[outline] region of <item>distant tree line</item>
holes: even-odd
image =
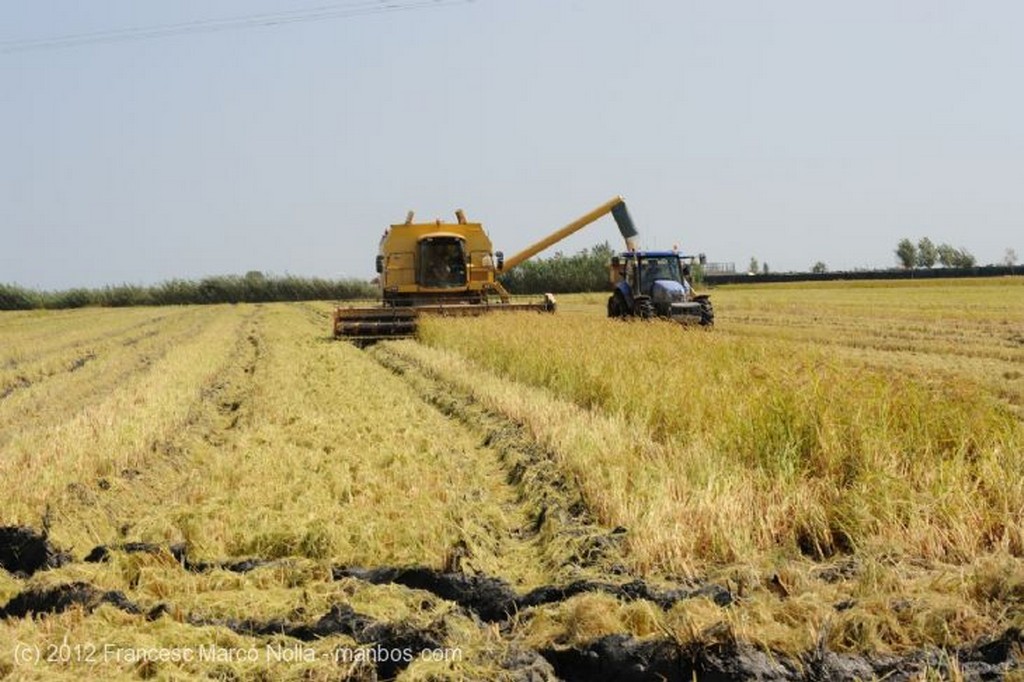
[[[574,255],[567,256],[559,252],[549,258],[537,258],[525,261],[513,269],[501,275],[498,280],[512,294],[568,293],[602,291],[610,289],[608,267],[612,256],[616,253],[607,242],[589,249],[585,249]]]
[[[930,269],[938,265],[948,269],[969,269],[977,267],[977,260],[966,248],[956,248],[946,243],[935,245],[929,237],[923,237],[916,244],[908,238],[900,239],[894,252],[899,265],[906,270],[917,269]],[[1000,264],[1012,269],[1018,263],[1018,257],[1014,248],[1007,248]],[[825,274],[829,272],[828,264],[818,260],[810,269],[811,274]]]
[[[998,265],[985,265],[966,268],[916,268],[906,269],[900,268],[865,270],[806,272],[773,272],[768,274],[732,273],[712,273],[705,278],[710,285],[800,282],[911,280],[957,278],[1000,277],[1024,274],[1024,269],[1016,266]]]
[[[243,276],[233,275],[207,277],[197,281],[176,279],[151,286],[142,286],[125,284],[100,288],[76,288],[59,291],[40,291],[9,284],[0,284],[0,310],[61,309],[91,306],[116,307],[158,305],[202,304],[374,298],[379,294],[377,288],[368,282],[356,279],[338,279],[308,278],[292,276],[270,276],[258,271],[252,271]]]
[[[937,264],[947,268],[970,268],[976,266],[976,259],[970,252],[963,248],[956,248],[946,243],[935,245],[928,237],[924,237],[916,244],[908,238],[901,239],[895,250],[896,257],[900,265],[905,269],[918,268],[932,268]]]

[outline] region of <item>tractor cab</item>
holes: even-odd
[[[613,258],[611,271],[613,287],[622,281],[627,282],[636,294],[651,295],[658,282],[666,283],[670,288],[672,283],[681,285],[687,290],[691,289],[689,264],[684,262],[685,258],[674,252],[640,252],[623,253]]]
[[[612,259],[610,270],[612,284],[614,291],[608,302],[608,317],[666,318],[682,322],[697,322],[703,325],[713,324],[713,312],[707,295],[694,295],[690,277],[692,256],[684,256],[675,251],[632,251],[620,254]]]
[[[650,295],[655,286],[658,282],[685,283],[679,258],[677,254],[668,255],[638,253],[635,266],[640,284],[639,290]]]

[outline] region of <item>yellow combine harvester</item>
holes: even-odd
[[[468,222],[461,210],[456,211],[456,223],[415,223],[412,211],[404,223],[391,225],[382,238],[376,264],[383,300],[379,306],[349,306],[336,308],[333,320],[334,336],[362,343],[412,336],[416,333],[419,315],[423,313],[456,316],[481,314],[486,312],[529,310],[551,312],[555,311],[555,298],[547,293],[542,301],[515,303],[497,279],[499,273],[507,271],[607,214],[612,214],[630,250],[634,249],[637,234],[622,197],[616,197],[507,259],[499,251],[494,253],[491,241],[480,223]]]

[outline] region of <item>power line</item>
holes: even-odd
[[[68,48],[89,45],[153,39],[187,34],[208,33],[285,25],[294,23],[345,19],[378,14],[431,9],[473,2],[475,0],[425,0],[411,1],[391,0],[363,0],[330,4],[274,13],[254,14],[218,19],[203,19],[178,23],[107,30],[35,39],[19,39],[0,41],[0,53],[8,53]]]

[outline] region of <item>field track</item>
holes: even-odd
[[[742,287],[715,292],[720,325],[713,333],[604,320],[599,296],[569,299],[560,314],[429,321],[421,341],[392,342],[361,350],[327,338],[329,304],[281,304],[4,314],[0,319],[0,475],[13,482],[0,521],[0,626],[0,675],[16,679],[106,678],[355,679],[839,679],[1016,674],[1024,592],[1022,397],[1024,393],[1024,296],[1015,280],[985,287]],[[132,659],[131,651],[206,653],[203,660]],[[407,650],[417,655],[397,661],[366,653]]]

